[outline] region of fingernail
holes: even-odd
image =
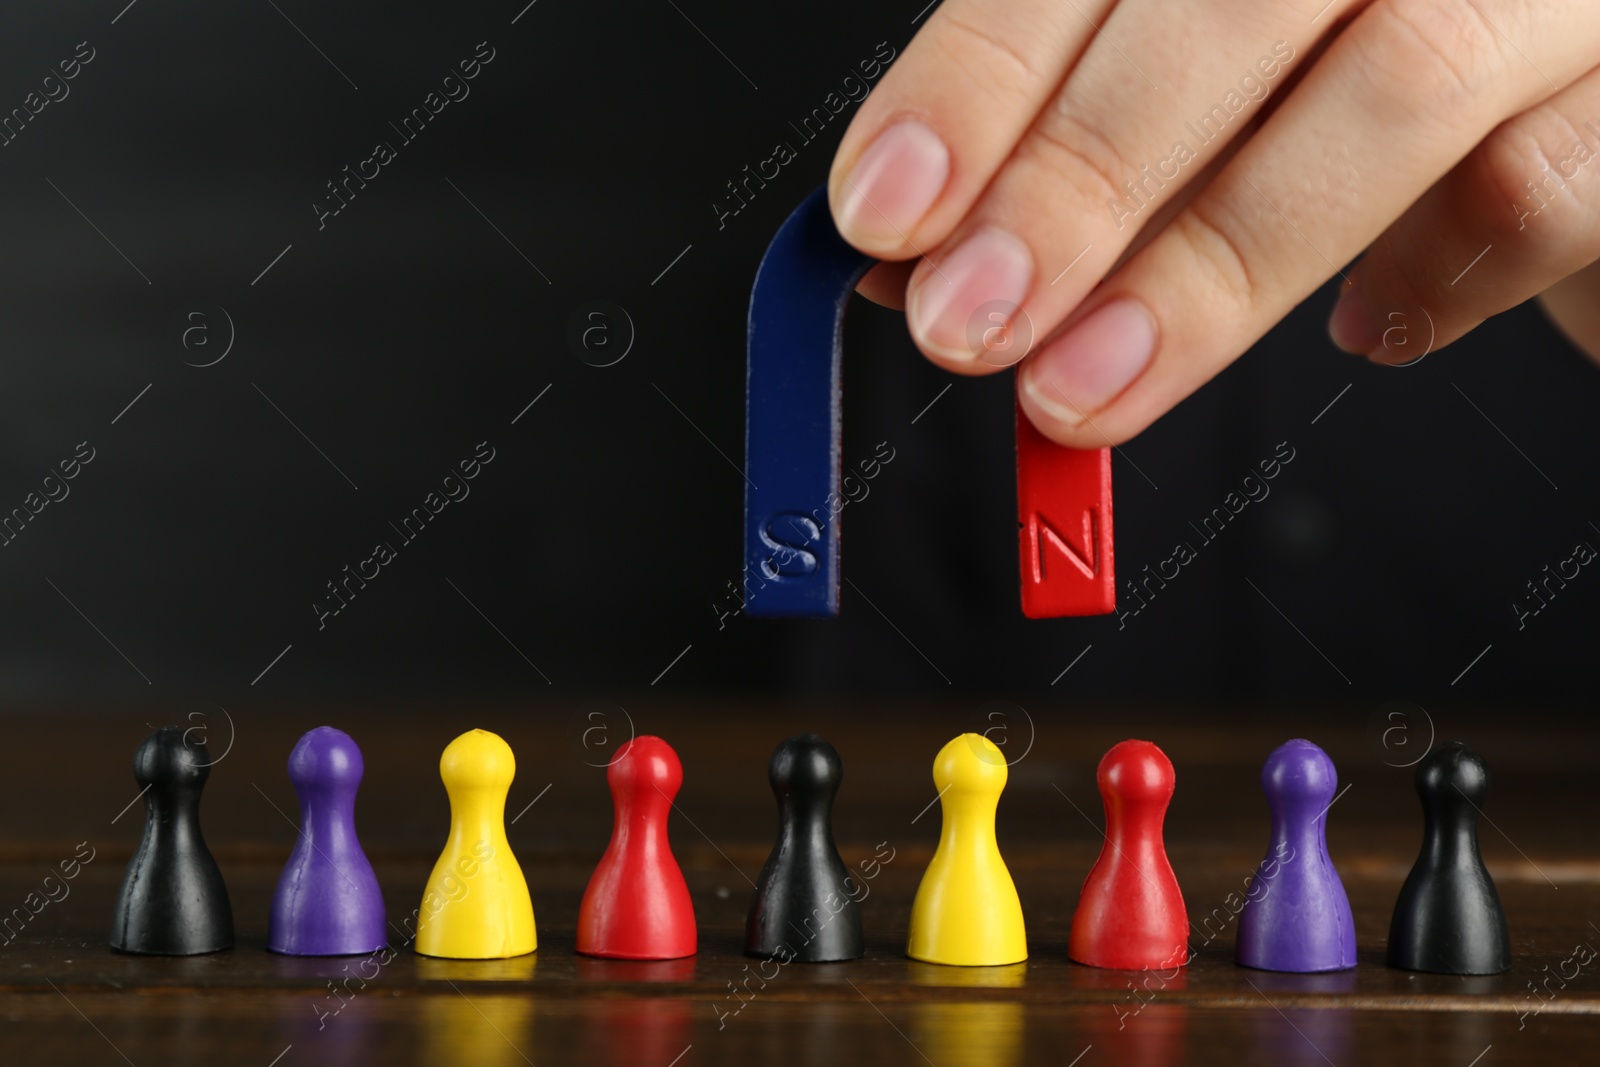
[[[1352,282],[1345,285],[1328,322],[1328,329],[1331,340],[1341,349],[1351,354],[1365,356],[1377,349],[1382,341],[1382,326],[1372,313],[1363,291],[1356,283]]]
[[[943,190],[950,170],[950,155],[947,146],[933,130],[919,121],[905,120],[888,127],[868,146],[844,181],[837,221],[841,232],[851,242],[868,251],[891,251],[902,247]]]
[[[1154,319],[1140,301],[1122,298],[1102,306],[1057,339],[1046,345],[1024,369],[1021,382],[1036,405],[1067,426],[1076,426],[1127,388],[1150,364],[1158,340]]]
[[[929,269],[922,273],[910,295],[908,320],[915,338],[925,347],[953,361],[975,361],[986,350],[972,342],[974,318],[987,304],[1002,309],[1005,320],[1014,316],[1029,291],[1033,275],[1032,257],[1027,245],[1014,235],[993,227],[979,230],[938,263],[928,259]]]

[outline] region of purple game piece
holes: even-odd
[[[343,731],[325,726],[311,730],[300,739],[288,759],[288,773],[301,802],[301,833],[276,887],[269,921],[268,948],[279,953],[306,956],[362,954],[379,950],[387,944],[385,907],[379,885],[359,842],[354,823],[354,801],[365,768],[358,745]]]
[[[1287,741],[1269,756],[1262,771],[1262,785],[1272,811],[1271,847],[1247,893],[1240,920],[1237,942],[1237,961],[1244,966],[1270,971],[1303,973],[1347,969],[1356,965],[1356,939],[1349,900],[1328,854],[1325,835],[1327,810],[1335,798],[1337,777],[1333,762],[1320,747],[1304,739]]]

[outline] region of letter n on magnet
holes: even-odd
[[[1016,413],[1019,541],[1022,610],[1028,618],[1040,618],[1105,614],[1115,611],[1110,448],[1079,450],[1058,445],[1042,435],[1019,408]]]

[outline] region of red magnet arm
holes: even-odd
[[[1036,429],[1019,407],[1016,412],[1019,543],[1022,610],[1030,618],[1107,614],[1115,611],[1110,448],[1076,450],[1053,443]]]

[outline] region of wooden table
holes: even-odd
[[[671,833],[696,903],[702,952],[688,960],[643,964],[582,959],[572,950],[578,900],[610,830],[605,780],[571,739],[596,706],[577,701],[539,706],[232,709],[207,721],[215,766],[202,810],[206,834],[228,880],[239,938],[235,949],[206,957],[154,959],[113,955],[105,944],[115,890],[140,828],[130,755],[162,711],[141,709],[97,717],[65,711],[6,720],[13,770],[1,783],[0,908],[16,908],[81,841],[95,851],[63,899],[46,904],[0,951],[0,1064],[194,1065],[423,1064],[810,1064],[1055,1065],[1227,1063],[1449,1065],[1593,1062],[1600,1031],[1600,960],[1537,1000],[1529,985],[1558,973],[1578,943],[1600,944],[1600,865],[1595,858],[1600,789],[1594,732],[1510,709],[1450,715],[1449,730],[1480,750],[1495,773],[1482,841],[1511,925],[1516,965],[1506,976],[1460,978],[1393,971],[1382,965],[1390,909],[1421,838],[1411,772],[1369,739],[1369,709],[1327,709],[1278,714],[1045,707],[1011,715],[1006,742],[1015,762],[1000,810],[1000,840],[1026,909],[1032,958],[1016,967],[968,969],[917,964],[902,955],[911,898],[939,833],[930,762],[942,742],[976,721],[970,707],[628,704],[633,729],[668,737],[687,769]],[[361,960],[280,957],[264,950],[268,901],[295,834],[296,803],[282,766],[299,733],[326,722],[348,729],[364,747],[368,769],[357,816],[395,922],[414,909],[449,820],[436,757],[453,735],[477,725],[503,734],[520,758],[508,832],[533,890],[541,946],[535,955],[488,962],[436,961],[407,952],[330,993],[330,981],[362,973]],[[893,849],[863,905],[870,952],[849,964],[784,967],[764,985],[740,950],[748,897],[774,832],[765,761],[778,739],[810,729],[834,740],[847,766],[834,824],[848,864]],[[1348,787],[1330,813],[1330,847],[1356,911],[1360,965],[1347,973],[1303,977],[1246,970],[1231,962],[1236,923],[1224,905],[1265,854],[1266,814],[1257,779],[1264,755],[1289,736],[1308,736],[1330,750]],[[1092,776],[1100,753],[1126,735],[1157,740],[1179,771],[1166,839],[1195,927],[1195,959],[1171,982],[1068,963],[1064,948],[1078,888],[1098,850],[1102,815]],[[612,704],[613,745],[629,727]]]

